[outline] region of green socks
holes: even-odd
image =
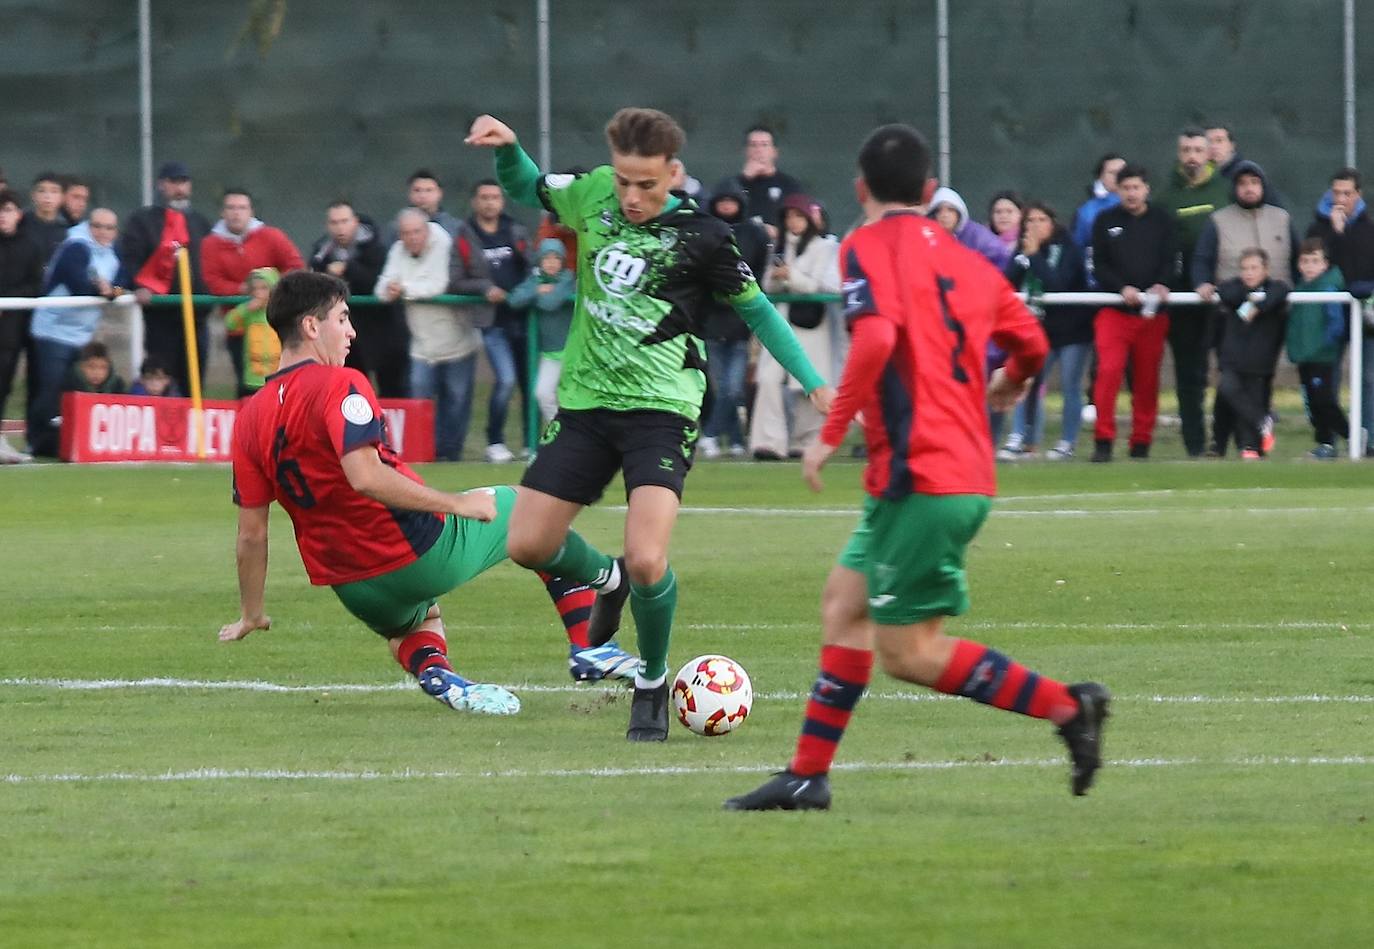
[[[630,585],[630,606],[636,624],[637,642],[641,662],[639,678],[653,683],[666,676],[666,667],[673,617],[677,600],[677,587],[674,573],[670,565],[664,576],[656,583],[646,586]]]
[[[564,542],[552,559],[536,568],[548,574],[599,588],[613,575],[614,559],[594,549],[575,531],[569,530]]]

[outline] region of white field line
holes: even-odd
[[[1345,632],[1374,629],[1374,622],[1302,621],[1275,620],[1266,622],[1166,623],[1119,623],[1012,621],[958,621],[951,624],[951,629],[971,630],[1117,631],[1208,631],[1325,630]],[[674,628],[698,631],[734,631],[743,632],[776,630],[819,629],[819,621],[788,623],[693,623],[675,624]],[[186,624],[94,624],[62,623],[62,630],[69,632],[130,632],[187,631]],[[528,623],[516,622],[503,624],[463,622],[460,627],[463,631],[486,632],[521,630],[528,628]],[[13,627],[11,631],[28,633],[48,631],[48,627]],[[311,623],[293,624],[293,630],[310,630],[316,627]]]
[[[235,780],[340,781],[346,782],[473,779],[582,778],[648,777],[717,774],[723,775],[765,773],[775,769],[777,763],[718,767],[682,766],[627,768],[460,770],[425,771],[408,769],[387,771],[367,770],[352,771],[332,770],[236,769],[205,768],[155,773],[123,772],[19,774],[0,775],[0,785],[112,782],[151,783],[204,782]],[[1291,766],[1374,766],[1374,757],[1353,755],[1316,757],[1250,756],[1217,759],[1187,758],[1144,758],[1105,761],[1108,767],[1137,769],[1183,767],[1197,765],[1263,768]],[[1063,768],[1062,758],[1033,759],[950,760],[883,762],[855,762],[835,765],[835,770],[865,772],[942,771],[987,768]]]
[[[225,691],[282,694],[380,693],[413,691],[416,687],[412,680],[401,680],[391,683],[349,683],[285,684],[259,680],[203,680],[158,677],[139,679],[97,679],[15,678],[0,679],[0,687],[51,689],[70,691],[113,691],[167,689],[181,691]],[[1374,695],[1303,694],[1272,696],[1229,696],[1139,694],[1115,696],[1117,702],[1164,704],[1272,705],[1277,704],[1357,704],[1374,703]],[[577,694],[591,696],[608,690],[619,691],[619,686],[561,685],[522,683],[506,685],[513,691],[531,694]],[[962,701],[960,697],[925,691],[887,691],[867,692],[866,699],[907,702]],[[808,693],[790,690],[771,690],[757,693],[756,698],[771,701],[802,701]]]
[[[1364,514],[1374,512],[1374,506],[1336,507],[1306,506],[1302,507],[1150,508],[1083,508],[1017,509],[998,506],[993,511],[994,517],[1156,517],[1168,515],[1223,515],[1244,514],[1251,515]],[[681,507],[679,513],[683,515],[725,515],[759,517],[841,517],[858,518],[859,508],[809,508],[731,507]],[[624,506],[613,510],[624,511]]]

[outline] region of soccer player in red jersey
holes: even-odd
[[[453,494],[430,488],[398,458],[387,442],[385,417],[365,376],[343,365],[355,333],[350,321],[347,284],[333,276],[301,271],[284,276],[268,300],[268,320],[282,340],[281,368],[241,410],[235,424],[233,457],[234,501],[239,507],[237,558],[241,603],[241,618],[219,630],[220,641],[236,641],[272,623],[264,612],[269,504],[275,499],[291,517],[300,553],[312,584],[331,586],[348,611],[386,638],[393,657],[417,678],[424,691],[454,709],[494,714],[515,714],[520,701],[501,686],[469,682],[450,667],[437,598],[505,559],[506,527],[515,499],[515,489],[505,486]],[[561,614],[578,612],[563,601],[579,596],[582,614],[589,614],[594,591],[545,578]]]
[[[1042,329],[997,270],[962,246],[922,213],[937,184],[930,176],[930,150],[913,128],[889,124],[872,133],[860,151],[856,189],[868,221],[843,242],[841,253],[845,313],[853,338],[842,380],[819,440],[803,457],[803,475],[814,490],[821,490],[820,470],[842,441],[850,421],[861,411],[868,453],[863,518],[826,582],[822,602],[823,643],[819,676],[811,692],[797,749],[788,767],[754,791],[724,802],[733,810],[826,809],[831,804],[827,773],[853,710],[870,679],[875,648],[887,673],[897,678],[1054,723],[1071,751],[1073,794],[1085,794],[1100,764],[1100,737],[1110,695],[1095,682],[1069,686],[1038,675],[993,649],[944,634],[944,617],[963,614],[969,606],[964,568],[965,552],[989,511],[996,484],[986,407],[1006,411],[1023,395],[1043,363],[1048,346]],[[1011,355],[984,388],[984,358],[989,338]]]

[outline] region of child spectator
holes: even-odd
[[[575,278],[572,271],[565,269],[565,244],[555,236],[540,241],[536,266],[529,276],[510,292],[509,302],[512,309],[522,310],[534,307],[538,315],[538,340],[540,355],[535,394],[543,420],[546,424],[552,420],[558,409],[557,388],[561,374],[562,356],[573,314],[575,291]]]
[[[1248,248],[1241,253],[1240,276],[1223,282],[1217,288],[1223,326],[1219,352],[1220,376],[1214,408],[1214,437],[1217,453],[1223,456],[1233,433],[1243,461],[1261,459],[1261,432],[1266,418],[1268,380],[1272,377],[1283,340],[1290,286],[1286,282],[1270,278],[1268,253],[1261,248]],[[1264,299],[1258,303],[1248,299],[1252,293],[1264,293]]]
[[[144,359],[140,369],[140,375],[129,388],[129,394],[154,397],[180,397],[181,394],[175,380],[170,374],[161,358],[155,355],[150,355]]]
[[[1349,438],[1348,421],[1339,404],[1339,381],[1338,370],[1346,328],[1345,306],[1338,303],[1298,303],[1291,307],[1286,334],[1287,356],[1298,368],[1309,420],[1313,426],[1317,445],[1307,454],[1315,460],[1331,460],[1336,458],[1335,437]],[[1302,280],[1295,289],[1304,292],[1329,292],[1344,290],[1344,280],[1339,268],[1329,266],[1323,241],[1318,236],[1303,240],[1299,248],[1298,269]]]
[[[237,392],[239,399],[249,396],[263,387],[266,377],[277,371],[281,350],[280,340],[267,321],[267,302],[272,290],[280,280],[280,272],[271,266],[252,270],[249,276],[250,299],[232,308],[225,316],[226,333],[243,337],[243,369]]]
[[[81,348],[63,391],[105,394],[123,394],[126,390],[124,382],[114,370],[106,345],[99,341],[91,341]]]

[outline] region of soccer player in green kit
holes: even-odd
[[[477,117],[466,140],[469,145],[495,148],[496,173],[503,188],[518,204],[552,211],[578,235],[577,298],[558,391],[560,410],[543,436],[537,457],[523,478],[509,526],[508,553],[515,562],[598,588],[587,635],[593,647],[612,639],[627,598],[634,616],[640,657],[627,735],[630,741],[663,741],[668,734],[667,656],[678,590],[667,552],[685,478],[692,461],[705,385],[705,347],[700,335],[700,311],[714,297],[730,302],[772,355],[802,384],[819,411],[827,411],[833,392],[808,361],[789,326],[763,294],[740,254],[727,224],[702,211],[686,194],[672,190],[684,172],[677,156],[685,143],[684,132],[670,116],[653,109],[625,108],[605,126],[612,162],[582,174],[541,174],[508,126],[488,114]],[[618,470],[623,472],[628,501],[623,556],[615,559],[592,548],[570,525],[583,507],[597,501]]]

